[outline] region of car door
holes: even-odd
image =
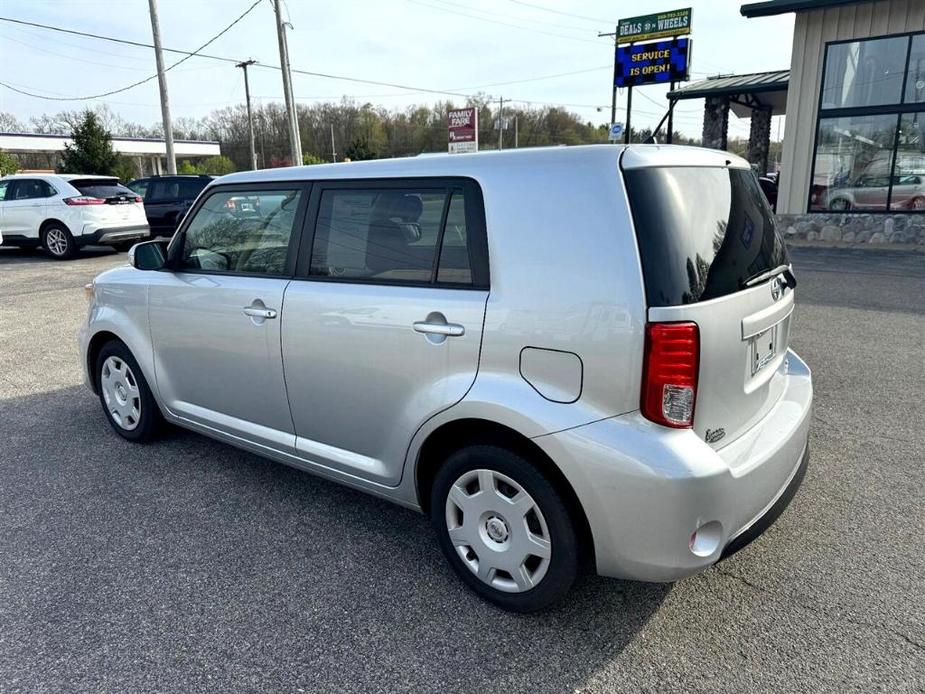
[[[286,289],[282,336],[283,358],[298,455],[311,464],[384,485],[398,485],[409,440],[424,421],[462,399],[476,377],[488,286],[487,248],[480,190],[473,181],[452,179],[416,180],[412,182],[391,181],[316,183],[296,278]]]
[[[177,179],[168,178],[162,179],[154,178],[148,185],[144,198],[145,210],[152,236],[170,236],[174,233],[178,221],[182,214],[177,215],[181,205],[179,195],[179,183]]]
[[[228,186],[215,189],[199,203],[171,248],[166,270],[152,274],[149,290],[149,321],[154,353],[156,384],[165,406],[176,416],[227,435],[291,453],[294,445],[294,433],[283,377],[280,341],[284,291],[292,275],[308,191],[302,184],[277,183],[270,186]],[[260,214],[239,215],[227,202],[241,194],[260,200]]]
[[[11,181],[4,200],[4,229],[7,234],[37,239],[39,234],[39,229],[46,217],[47,199],[55,192],[45,181],[35,178],[23,178]]]

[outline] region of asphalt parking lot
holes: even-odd
[[[101,270],[125,262],[125,255],[101,250],[61,264],[36,252],[0,251],[0,692],[265,692],[520,691],[657,692],[923,692],[925,682],[925,254],[797,249],[793,258],[800,285],[792,345],[814,369],[816,400],[810,469],[793,504],[767,533],[745,550],[704,574],[669,586],[586,578],[562,607],[538,616],[512,616],[481,602],[449,573],[424,517],[193,434],[176,431],[150,447],[133,446],[111,432],[93,395],[80,384],[74,334],[87,309],[81,287]]]

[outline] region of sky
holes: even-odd
[[[594,0],[284,0],[292,28],[288,36],[291,66],[295,69],[414,87],[410,90],[294,73],[293,89],[300,103],[349,97],[393,109],[451,98],[461,104],[465,98],[413,90],[426,89],[470,94],[481,92],[519,104],[561,105],[594,123],[609,122],[613,51],[612,39],[597,37],[598,32],[612,31],[619,18],[692,6],[692,82],[715,74],[740,74],[789,68],[794,15],[745,20],[735,0],[691,0],[677,4]],[[0,80],[36,94],[61,97],[90,96],[122,87],[155,73],[154,51],[0,21]],[[148,43],[152,40],[147,0],[0,0],[0,16]],[[231,63],[195,57],[167,73],[172,117],[197,117],[244,100],[243,74]],[[254,0],[158,0],[162,46],[192,51],[213,37],[251,6]],[[18,94],[0,86],[0,109],[26,121],[28,117],[104,103],[125,119],[147,125],[161,121],[156,79],[127,91],[91,101],[50,101]],[[264,0],[203,53],[278,66],[280,61],[271,0]],[[651,85],[633,90],[633,127],[655,126],[667,108],[666,87]],[[281,72],[257,66],[250,69],[251,95],[257,103],[282,101]],[[691,100],[676,107],[676,128],[691,136],[701,135],[703,101]],[[747,137],[749,121],[730,114],[730,137]],[[620,90],[617,121],[624,122],[626,93]],[[775,117],[771,136],[776,140],[781,120]],[[167,66],[183,56],[165,52]]]

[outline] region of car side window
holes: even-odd
[[[133,181],[127,185],[128,188],[136,193],[140,196],[144,198],[148,187],[148,182],[144,180],[137,181]]]
[[[177,200],[179,196],[179,184],[175,181],[154,180],[150,185],[151,189],[147,199],[148,202],[155,203],[173,201]]]
[[[465,199],[462,191],[454,191],[450,200],[447,215],[438,268],[437,283],[469,284],[473,281],[470,265],[469,248],[465,209]]]
[[[206,181],[198,179],[179,181],[179,197],[184,200],[194,200],[206,185]]]
[[[12,200],[18,200],[35,199],[48,197],[46,191],[49,187],[47,183],[39,179],[23,179],[16,182],[16,185],[12,187]]]
[[[464,193],[453,188],[403,188],[373,188],[325,189],[320,197],[309,271],[310,276],[346,280],[431,284],[435,282],[450,284],[472,284],[469,256]]]
[[[56,189],[50,184],[46,181],[41,181],[43,192],[43,197],[52,197],[57,194]]]
[[[0,201],[4,200],[8,190],[11,188],[11,181],[0,181]]]
[[[275,190],[236,191],[216,192],[209,196],[196,212],[184,232],[182,252],[176,269],[192,271],[214,271],[246,274],[281,275],[285,273],[289,247],[302,193],[300,189],[283,189]]]

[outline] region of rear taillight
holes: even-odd
[[[137,203],[142,203],[143,201],[143,200],[140,196],[136,196],[134,199],[134,202]]]
[[[63,202],[68,205],[76,206],[85,205],[100,205],[105,204],[105,200],[100,198],[89,196],[76,196],[76,197],[63,198]]]
[[[695,322],[679,323],[650,323],[646,325],[646,332],[641,401],[642,414],[653,422],[673,428],[688,428],[692,426],[699,368],[699,330]]]

